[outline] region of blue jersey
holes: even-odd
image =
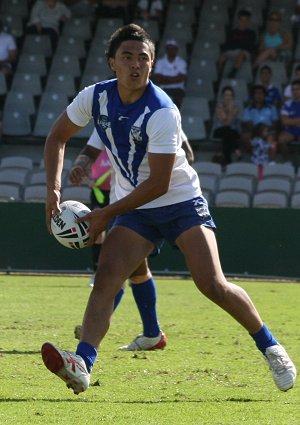
[[[142,97],[134,103],[125,106],[121,101],[118,92],[116,80],[99,83],[95,85],[92,112],[96,129],[105,146],[110,150],[123,176],[135,187],[138,185],[138,174],[140,165],[146,154],[149,138],[146,130],[149,119],[157,109],[166,108],[174,108],[174,104],[168,96],[162,95],[164,93],[151,83],[149,83]]]
[[[256,108],[255,106],[249,106],[245,108],[243,113],[242,120],[242,121],[247,122],[252,122],[254,126],[255,125],[261,123],[265,124],[270,127],[271,127],[274,122],[278,120],[278,113],[275,107],[272,105],[265,104],[264,106],[260,108]]]
[[[148,162],[148,153],[167,153],[176,155],[168,193],[142,206],[148,208],[164,206],[192,199],[201,194],[198,176],[194,169],[189,166],[182,148],[181,131],[181,118],[178,110],[166,93],[150,81],[140,99],[130,104],[123,104],[119,96],[117,79],[113,79],[90,86],[81,91],[67,108],[67,113],[72,122],[80,126],[86,125],[91,118],[93,120],[100,139],[107,149],[116,176],[115,189],[116,198],[120,199],[129,194],[132,190],[149,177],[150,173]]]
[[[290,118],[300,118],[300,101],[288,100],[283,105],[281,111],[281,115],[286,116]],[[290,133],[295,136],[300,136],[300,127],[296,126],[285,126],[286,130]]]

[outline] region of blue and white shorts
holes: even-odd
[[[215,231],[216,227],[210,214],[206,199],[202,196],[186,201],[171,205],[161,207],[145,209],[136,209],[132,211],[116,217],[112,227],[120,225],[131,229],[158,247],[161,246],[161,242],[165,239],[172,245],[176,245],[175,241],[183,232],[194,226],[201,225],[211,228]]]

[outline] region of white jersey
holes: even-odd
[[[81,91],[67,108],[67,113],[71,121],[79,126],[85,126],[93,117],[96,130],[101,142],[107,149],[111,162],[116,174],[115,191],[116,199],[121,199],[133,191],[138,185],[149,177],[150,172],[148,162],[147,153],[163,153],[176,154],[175,162],[168,192],[160,197],[140,207],[141,208],[151,208],[169,205],[185,201],[201,195],[199,180],[196,171],[188,164],[184,151],[181,146],[181,123],[179,111],[167,95],[150,81],[141,99],[132,104],[124,105],[119,98],[116,79],[102,82],[88,87]]]

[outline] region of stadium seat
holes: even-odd
[[[123,19],[119,18],[102,18],[100,17],[97,21],[96,28],[94,34],[92,43],[93,42],[99,42],[99,40],[104,40],[102,39],[108,40],[113,32],[124,24],[124,23]]]
[[[19,201],[21,200],[19,187],[15,186],[10,184],[0,183],[0,202],[4,202]]]
[[[263,174],[264,178],[273,177],[285,178],[290,181],[293,181],[295,177],[295,169],[293,165],[288,163],[277,163],[273,164],[268,164],[264,167],[263,172]]]
[[[24,190],[24,201],[27,202],[43,202],[44,204],[47,194],[47,187],[44,183],[40,185],[31,185],[27,186]]]
[[[256,191],[257,193],[261,192],[265,192],[268,191],[284,193],[287,197],[289,197],[291,193],[291,182],[288,180],[284,178],[268,177],[270,178],[260,180],[257,185]]]
[[[224,191],[232,191],[230,190],[245,192],[251,196],[252,196],[254,189],[254,183],[252,178],[251,177],[241,176],[225,176],[221,178],[220,177],[218,190],[219,192]]]
[[[80,59],[81,59],[85,58],[87,53],[85,47],[84,40],[79,38],[80,37],[68,36],[63,36],[63,35],[59,38],[58,42],[57,47],[55,51],[55,55],[62,55],[60,56],[69,55],[75,56]]]
[[[258,172],[257,170],[257,166],[256,165],[252,163],[242,162],[236,162],[234,163],[229,164],[226,166],[225,175],[228,176],[234,175],[239,176],[249,176],[256,180]]]
[[[39,74],[24,72],[26,73],[15,73],[13,79],[11,87],[11,90],[23,92],[28,92],[34,96],[38,96],[42,94],[42,89],[41,78]]]
[[[241,102],[242,103],[247,101],[249,97],[248,87],[246,81],[242,79],[237,79],[223,78],[220,83],[217,97],[220,99],[222,98],[222,91],[225,86],[231,86],[233,89],[235,94],[235,98],[237,102]]]
[[[16,67],[16,71],[14,71],[18,74],[22,74],[28,73],[33,74],[37,74],[40,76],[46,76],[48,71],[47,70],[46,59],[44,55],[40,54],[33,54],[21,53]]]
[[[33,95],[29,92],[25,92],[18,90],[11,89],[8,93],[5,100],[4,109],[8,112],[13,112],[17,111],[21,113],[25,112],[23,113],[35,114],[36,110],[34,99]]]
[[[196,114],[182,114],[182,127],[188,138],[188,140],[193,141],[199,141],[205,139],[206,139],[206,130],[204,122],[204,120]]]
[[[291,208],[300,208],[300,193],[298,192],[299,193],[294,193],[291,198]]]
[[[276,192],[268,191],[270,192],[263,192],[254,194],[252,204],[253,207],[258,208],[284,208],[288,207],[288,201],[287,197],[284,193]]]
[[[91,190],[89,187],[85,186],[67,186],[63,188],[62,193],[62,201],[71,200],[75,200],[83,203],[86,204],[90,202],[90,196]]]
[[[77,92],[76,90],[74,78],[68,74],[56,74],[52,75],[49,75],[44,92],[45,93],[59,93],[64,94],[69,97],[74,97]]]
[[[36,118],[35,125],[34,123],[33,135],[37,137],[47,137],[47,136],[52,125],[58,116],[62,111],[57,109],[58,110],[48,111],[38,111]]]
[[[10,184],[15,186],[24,187],[26,182],[26,178],[28,174],[28,170],[24,169],[18,169],[20,170],[12,169],[5,169],[0,171],[0,183]]]
[[[25,136],[30,135],[32,131],[31,126],[30,117],[29,113],[23,113],[25,112],[20,113],[19,111],[5,111],[4,109],[3,116],[3,120],[2,131],[3,135],[10,136]]]
[[[25,35],[23,44],[22,49],[21,48],[22,53],[31,54],[40,54],[48,58],[52,55],[52,48],[50,39],[49,35],[38,35],[29,34]]]
[[[190,78],[188,73],[186,84],[186,95],[188,95],[206,98],[209,101],[213,101],[215,98],[215,94],[213,86],[213,82],[211,79],[207,78]]]
[[[222,174],[222,168],[220,164],[209,161],[197,161],[192,164],[192,167],[196,170],[200,177],[205,175],[212,176],[220,177]]]
[[[66,37],[73,37],[76,33],[76,38],[80,39],[81,40],[90,40],[92,36],[91,25],[90,19],[87,17],[83,17],[81,18],[74,18],[70,19],[64,23],[64,24],[61,36]]]
[[[250,197],[248,193],[237,191],[231,191],[227,190],[229,191],[220,192],[216,193],[215,197],[215,201],[214,203],[216,207],[250,207]]]
[[[79,77],[81,76],[81,72],[80,63],[78,57],[70,55],[64,54],[65,55],[55,54],[53,57],[49,75],[55,75],[67,74],[71,76],[72,77]]]
[[[205,121],[210,120],[210,113],[208,101],[205,97],[199,97],[190,95],[186,95],[183,99],[180,111],[182,115],[188,115],[186,114],[196,115],[200,117],[201,119]]]
[[[68,106],[69,102],[67,95],[65,93],[57,92],[51,92],[51,93],[47,91],[42,94],[38,110],[38,112],[48,112],[52,113],[59,114]]]
[[[8,168],[32,170],[33,168],[33,162],[32,158],[27,157],[23,156],[6,156],[8,157],[3,157],[0,163],[0,166],[1,170]]]

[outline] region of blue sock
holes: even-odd
[[[76,354],[82,357],[86,365],[89,374],[96,360],[97,356],[97,349],[88,343],[84,342],[79,342],[78,346],[77,347]]]
[[[119,304],[124,294],[124,288],[122,287],[116,296],[114,300],[114,312],[115,310]]]
[[[265,349],[269,347],[278,344],[277,340],[273,337],[272,333],[271,333],[268,328],[264,323],[263,326],[258,332],[254,334],[250,334],[250,335],[253,339],[255,342],[258,349],[265,355]]]
[[[144,282],[139,284],[132,283],[131,286],[134,298],[138,308],[142,320],[143,326],[143,335],[147,337],[155,337],[159,335],[160,329],[157,317],[156,308],[156,290],[155,283],[153,277]]]

